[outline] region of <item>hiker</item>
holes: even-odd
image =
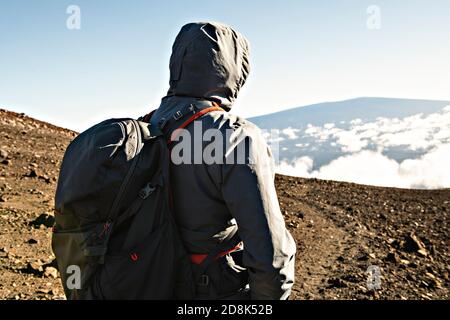
[[[288,299],[294,280],[295,244],[286,228],[280,210],[274,184],[273,159],[259,129],[248,121],[228,113],[249,73],[248,41],[229,27],[215,23],[192,23],[183,27],[175,41],[170,62],[170,90],[157,110],[139,119],[125,118],[104,120],[78,135],[68,146],[61,165],[55,197],[55,225],[53,229],[52,246],[67,299],[75,300],[146,299]]]
[[[174,120],[183,115],[179,112],[188,105],[200,109],[211,108],[215,110],[198,118],[194,124],[201,123],[202,134],[209,129],[219,130],[225,138],[222,155],[226,157],[235,151],[244,150],[244,163],[228,161],[210,164],[189,162],[178,164],[172,163],[170,168],[172,196],[176,221],[182,240],[189,254],[194,273],[208,253],[215,249],[218,243],[224,243],[223,247],[196,285],[197,299],[288,299],[294,281],[295,243],[287,229],[281,213],[274,184],[273,159],[259,129],[247,120],[229,113],[237,96],[249,73],[249,44],[246,38],[228,26],[213,22],[185,24],[178,34],[173,45],[170,61],[170,87],[159,107],[151,116],[151,124],[157,124],[169,132],[180,125]],[[195,126],[191,124],[184,129],[195,136]],[[230,241],[235,232],[238,241]],[[171,146],[174,151],[181,140]],[[196,142],[198,137],[194,137],[192,144]],[[196,148],[192,145],[193,154]],[[226,133],[231,130],[231,135]]]

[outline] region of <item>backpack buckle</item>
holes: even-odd
[[[144,200],[156,189],[156,187],[151,185],[149,182],[144,188],[139,191],[139,197]]]
[[[194,104],[191,104],[188,109],[188,110],[194,114],[196,113],[196,108]]]
[[[180,119],[183,115],[181,111],[179,109],[173,116],[174,120],[176,120],[176,121]]]

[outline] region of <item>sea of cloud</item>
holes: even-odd
[[[302,138],[315,143],[297,143],[296,147],[303,148],[316,144],[327,142],[332,146],[341,149],[338,157],[318,168],[313,168],[314,156],[301,156],[294,159],[282,159],[277,166],[277,172],[294,176],[307,177],[353,182],[371,185],[408,188],[423,188],[430,189],[450,187],[450,105],[438,112],[426,115],[419,114],[403,118],[379,118],[371,122],[364,122],[360,119],[354,119],[346,123],[328,123],[322,126],[309,125],[303,129],[288,128],[280,131],[280,140]],[[417,152],[418,156],[397,161],[390,156],[388,151],[393,149],[408,152]]]

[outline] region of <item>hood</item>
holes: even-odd
[[[244,84],[248,76],[250,68],[249,61],[249,44],[246,38],[226,25],[213,22],[191,23],[184,25],[176,38],[172,48],[172,54],[170,60],[170,88],[167,96],[184,96],[208,99],[218,102],[228,112],[237,97],[239,91]]]

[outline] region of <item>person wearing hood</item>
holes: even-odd
[[[201,109],[217,106],[221,108],[203,115],[185,129],[193,135],[197,134],[196,130],[200,127],[201,137],[207,130],[214,129],[223,134],[223,161],[215,163],[184,162],[171,165],[171,186],[175,218],[183,242],[191,257],[194,275],[206,254],[213,252],[220,243],[223,248],[206,270],[202,270],[196,288],[196,299],[288,299],[294,280],[294,268],[296,248],[295,242],[286,228],[280,209],[274,183],[274,161],[260,130],[252,123],[229,112],[248,76],[250,70],[249,57],[249,44],[246,38],[227,25],[212,22],[186,24],[178,34],[173,45],[170,61],[170,88],[150,120],[165,130],[172,129],[167,119],[177,119],[180,111],[189,106]],[[244,162],[228,161],[238,150],[244,150]],[[208,144],[202,141],[201,153]],[[238,238],[238,246],[230,240]],[[192,146],[193,158],[196,148]],[[176,147],[178,142],[174,142],[173,151]]]

